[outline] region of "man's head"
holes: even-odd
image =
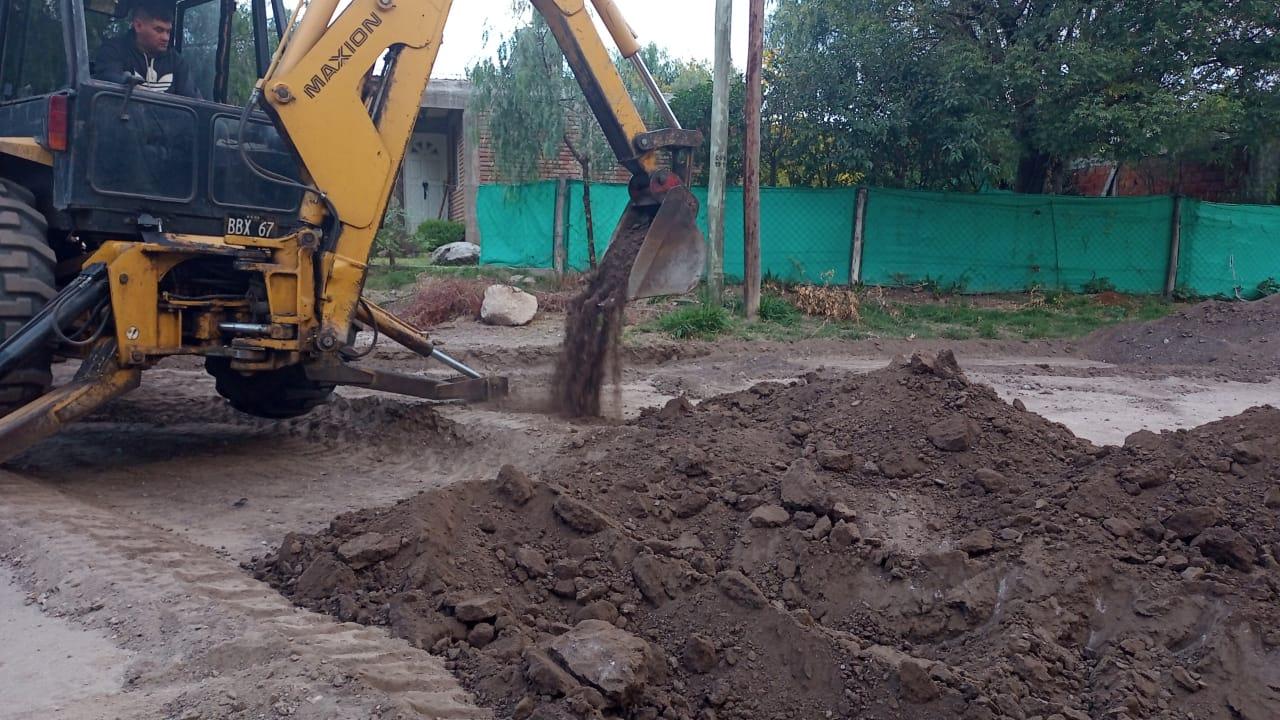
[[[162,1],[156,2],[143,2],[136,6],[132,15],[132,26],[139,49],[150,55],[160,54],[168,51],[173,27],[173,6]]]

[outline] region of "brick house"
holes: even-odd
[[[468,237],[475,243],[481,238],[475,209],[479,186],[499,182],[483,119],[467,109],[471,88],[469,81],[452,79],[432,79],[422,99],[418,117],[400,175],[399,193],[410,229],[431,218],[447,219],[465,223]],[[581,179],[580,167],[567,148],[562,148],[560,155],[553,161],[545,163],[540,174],[543,179]],[[629,176],[623,168],[617,167],[607,174],[595,172],[597,182],[626,182]],[[481,125],[477,143],[473,141],[472,125],[479,120]]]
[[[1219,202],[1238,202],[1246,174],[1242,169],[1244,162],[1217,164],[1213,165],[1194,162],[1176,162],[1162,158],[1153,158],[1125,165],[1103,161],[1082,161],[1076,164],[1071,177],[1071,185],[1077,194],[1084,196],[1138,196],[1178,194],[1196,199]]]

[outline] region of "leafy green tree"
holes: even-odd
[[[595,224],[591,208],[591,183],[616,166],[616,159],[543,17],[535,12],[531,21],[517,29],[499,45],[495,60],[478,62],[467,74],[474,87],[468,110],[484,117],[498,175],[507,182],[520,183],[540,179],[542,169],[565,149],[578,164],[584,185],[583,202],[589,266],[596,266]],[[664,91],[697,83],[697,71],[687,64],[673,59],[664,51],[651,43],[640,51],[656,80]],[[651,128],[662,125],[656,105],[628,61],[615,54],[614,63],[642,117]]]
[[[780,0],[769,29],[766,114],[780,119],[779,150],[795,179],[811,185],[831,181],[834,169],[864,173],[871,183],[911,187],[975,189],[984,185],[1007,186],[1022,192],[1061,191],[1070,161],[1080,158],[1130,160],[1164,154],[1172,158],[1212,155],[1225,133],[1239,132],[1252,110],[1274,96],[1277,17],[1275,5],[1251,0],[1116,0],[977,0],[962,4],[947,0]],[[1251,122],[1261,127],[1276,114],[1269,109]]]
[[[485,119],[498,176],[509,182],[520,183],[538,179],[545,164],[558,158],[562,148],[566,148],[579,165],[584,184],[584,203],[589,261],[594,269],[596,262],[594,226],[590,205],[590,185],[597,172],[611,165],[614,157],[570,72],[550,30],[541,16],[535,13],[530,23],[518,29],[499,45],[496,60],[480,62],[470,70],[469,77],[474,87],[469,109]]]
[[[710,140],[712,113],[713,82],[709,71],[692,63],[683,70],[679,79],[673,83],[673,94],[670,103],[675,114],[686,127],[700,130],[705,136],[704,144],[695,154],[693,168],[693,183],[698,184],[707,184],[710,160]],[[726,155],[727,161],[726,175],[730,184],[741,182],[743,169],[743,153],[745,129],[745,80],[741,73],[730,80],[729,136]]]

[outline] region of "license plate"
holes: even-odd
[[[246,215],[248,216],[230,216],[226,217],[225,234],[258,238],[278,238],[278,225],[276,221],[258,216]]]

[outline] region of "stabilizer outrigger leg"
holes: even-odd
[[[119,368],[117,356],[117,346],[114,340],[107,340],[100,343],[82,364],[73,381],[51,391],[0,419],[0,462],[8,461],[36,443],[59,432],[66,426],[80,419],[114,399],[138,387],[141,380],[141,368]]]
[[[117,361],[117,347],[114,340],[102,340],[91,351],[72,382],[51,391],[0,419],[0,462],[9,460],[37,442],[58,432],[64,427],[139,385],[141,370],[137,368],[120,368]],[[8,374],[48,347],[65,322],[72,321],[107,302],[109,288],[106,265],[95,264],[86,268],[45,307],[0,346],[0,378]]]

